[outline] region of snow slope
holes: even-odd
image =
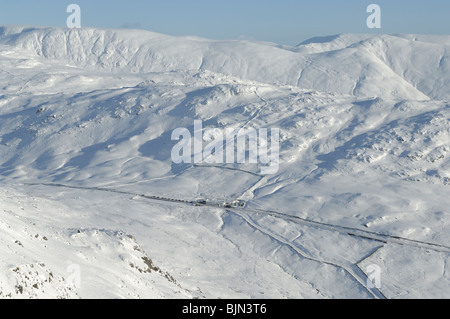
[[[450,130],[448,36],[382,35],[342,35],[312,39],[294,47],[247,41],[217,41],[188,37],[172,37],[144,31],[21,27],[1,27],[0,32],[0,220],[0,298],[418,298],[450,297],[450,279],[448,275],[449,238]],[[274,175],[260,175],[260,164],[174,164],[171,158],[173,129],[184,127],[192,132],[194,120],[202,120],[205,128],[280,128],[280,170]],[[381,267],[381,287],[373,288],[367,281],[371,264]],[[79,286],[72,284],[74,268],[80,280]]]

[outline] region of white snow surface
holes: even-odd
[[[450,36],[346,34],[308,40],[295,47],[253,41],[224,41],[168,36],[140,30],[67,29],[20,26],[0,27],[0,298],[450,298],[450,208],[450,105]],[[194,120],[202,120],[205,128],[280,128],[280,169],[273,175],[261,175],[259,164],[174,164],[171,157],[173,129],[186,127],[192,132]],[[368,281],[372,264],[380,268],[380,286],[375,288]]]

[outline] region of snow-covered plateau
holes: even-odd
[[[225,41],[163,35],[141,30],[76,29],[17,26],[0,26],[0,298],[294,298],[450,298],[450,36],[414,35],[372,35],[350,34],[311,39],[295,47],[252,41]],[[202,121],[204,129],[276,128],[280,130],[279,169],[275,174],[261,175],[261,163],[175,163],[170,155],[175,144],[171,134],[177,127],[192,130],[195,121]]]

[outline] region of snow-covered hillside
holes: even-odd
[[[216,41],[193,38],[172,37],[145,31],[81,29],[32,28],[17,27],[0,29],[1,43],[24,49],[39,56],[73,65],[100,70],[135,73],[150,72],[164,72],[178,70],[205,70],[270,84],[298,86],[304,88],[364,96],[381,96],[385,98],[425,99],[429,98],[448,99],[449,73],[450,36],[408,36],[341,35],[333,37],[312,39],[295,48],[283,47],[275,44],[244,41]]]
[[[450,36],[382,35],[341,35],[312,39],[294,47],[250,41],[221,41],[161,35],[145,31],[19,27],[1,27],[0,38],[0,298],[116,298],[384,298],[449,297],[450,207],[450,154],[449,60]],[[280,165],[277,174],[261,175],[261,164],[175,164],[171,158],[173,130],[183,127],[193,131],[194,120],[202,120],[205,128],[280,128]],[[371,264],[380,267],[381,285],[373,288],[367,281]]]

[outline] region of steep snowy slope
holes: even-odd
[[[0,221],[0,275],[0,297],[99,297],[324,298],[381,298],[450,297],[449,254],[450,121],[448,56],[449,36],[397,36],[345,35],[312,39],[295,48],[245,41],[216,41],[194,38],[177,38],[144,31],[18,27],[3,27],[0,31]],[[266,176],[260,173],[264,164],[176,164],[171,157],[173,131],[179,127],[194,131],[194,120],[203,120],[203,129],[280,128],[280,170]],[[367,281],[373,263],[381,268],[381,287],[373,287]],[[81,288],[70,285],[74,268],[80,272]]]

